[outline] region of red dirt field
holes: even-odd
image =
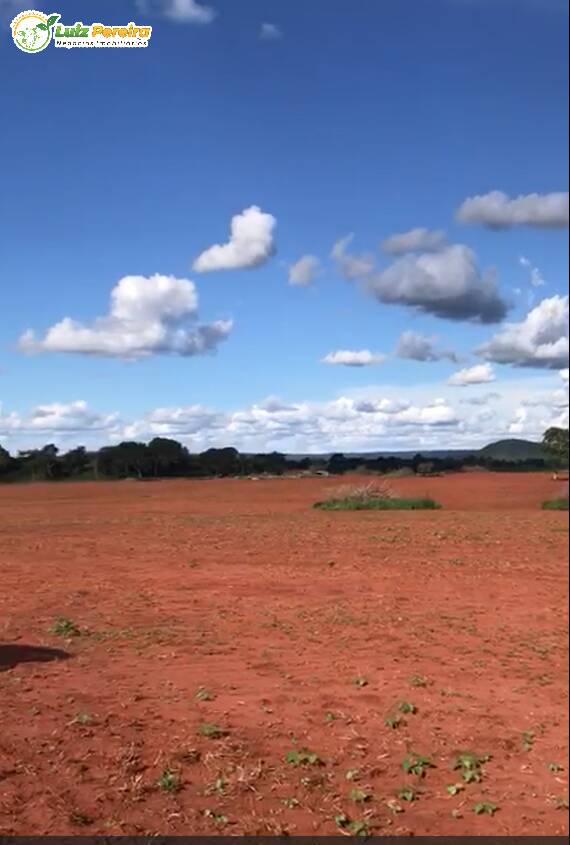
[[[400,493],[431,494],[445,506],[437,512],[319,512],[310,507],[336,479],[181,481],[17,485],[0,487],[0,569],[2,576],[0,630],[0,834],[324,834],[369,832],[381,835],[550,835],[567,833],[568,774],[567,769],[566,583],[568,526],[566,514],[540,511],[541,500],[557,495],[556,484],[547,475],[467,474],[442,478],[394,480]],[[450,765],[460,752],[489,756],[468,785]],[[422,777],[405,772],[401,764],[409,753],[431,760]],[[58,636],[52,628],[59,617],[77,625],[79,634]],[[63,648],[69,658],[42,662],[44,654],[29,647]],[[397,711],[402,701],[415,706],[414,714]],[[463,787],[453,796],[446,788],[458,782]]]

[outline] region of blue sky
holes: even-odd
[[[214,443],[255,449],[316,450],[481,444],[496,436],[537,436],[546,423],[565,420],[564,386],[567,363],[567,198],[567,4],[556,0],[274,0],[214,0],[210,3],[175,0],[33,4],[47,13],[59,12],[64,23],[152,24],[152,37],[146,49],[54,49],[31,56],[15,48],[8,23],[24,7],[0,0],[4,24],[0,46],[2,85],[2,308],[0,322],[0,441],[10,449],[47,441],[70,445],[170,433],[197,449]],[[145,299],[145,324],[111,325],[113,343],[123,329],[139,335],[125,356],[108,347],[110,292],[126,277],[153,278],[154,274],[196,285],[182,317],[158,318]],[[228,242],[231,219],[258,206],[252,256],[228,269],[196,270],[195,259],[213,245]],[[399,255],[380,250],[382,240],[419,228],[446,233],[441,246]],[[433,345],[421,361],[396,354],[401,335],[412,330]],[[309,284],[290,284],[289,268],[306,254],[319,258],[319,270]],[[481,323],[480,292],[487,284],[505,309],[495,322]],[[444,287],[464,283],[468,313],[457,318],[457,301],[449,308]],[[45,334],[67,316],[91,332],[87,349],[76,328]],[[195,326],[217,326],[215,338],[196,353]],[[334,244],[352,232],[344,261],[330,257]],[[490,229],[497,190],[503,227]],[[161,302],[187,294],[189,289],[170,285]],[[335,356],[351,365],[321,363],[324,357],[338,351],[360,354]],[[140,340],[150,330],[166,330],[166,341]],[[433,281],[445,305],[434,309],[429,288]],[[363,351],[371,354],[372,364],[353,366]],[[174,337],[187,330],[185,354]],[[465,201],[478,195],[484,201],[465,210]],[[360,258],[366,270],[346,272]],[[29,328],[34,341],[21,340]]]

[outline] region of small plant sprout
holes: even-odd
[[[391,729],[397,729],[400,725],[405,724],[405,721],[401,715],[397,714],[390,714],[384,719],[384,724]]]
[[[396,799],[392,799],[387,801],[387,806],[394,815],[399,814],[404,812],[404,809],[400,803]]]
[[[318,754],[305,748],[298,750],[294,750],[287,753],[286,758],[287,763],[296,767],[313,765],[314,766],[323,765],[323,761],[319,758]]]
[[[338,828],[350,835],[355,836],[368,837],[371,832],[371,823],[369,819],[351,820],[346,814],[342,813],[333,818]]]
[[[363,688],[367,686],[369,682],[366,678],[361,676],[358,676],[354,678],[353,683],[357,688]]]
[[[419,675],[413,675],[409,681],[411,686],[423,688],[428,686],[428,680],[425,676]]]
[[[523,731],[522,736],[522,745],[524,750],[528,752],[533,748],[535,737],[534,733],[531,731]]]
[[[451,784],[446,787],[447,793],[451,796],[455,796],[464,790],[465,786],[461,783],[454,783],[456,784]]]
[[[435,767],[429,758],[420,755],[410,754],[403,760],[402,767],[406,773],[415,775],[420,778],[424,777],[427,769]]]
[[[489,801],[483,801],[475,804],[473,808],[473,812],[477,815],[482,815],[486,814],[492,816],[499,810],[499,806]]]
[[[349,799],[355,803],[364,803],[369,802],[372,798],[371,793],[363,789],[354,788],[350,791],[349,795]]]
[[[81,635],[81,631],[77,625],[71,620],[64,617],[58,617],[51,628],[52,633],[58,636],[68,638],[76,637]]]
[[[157,785],[162,791],[171,793],[179,791],[181,787],[180,781],[177,775],[169,769],[165,769],[157,780]]]
[[[211,701],[215,699],[215,695],[203,687],[199,687],[195,695],[195,699],[199,701]]]
[[[406,715],[415,714],[417,709],[414,704],[408,701],[401,701],[398,705],[398,711],[401,713]]]
[[[552,762],[550,763],[549,763],[547,767],[550,772],[554,773],[558,773],[564,770],[563,766],[557,763]]]
[[[347,771],[345,776],[346,780],[351,781],[355,781],[359,779],[359,775],[360,773],[358,769],[351,769]]]
[[[227,736],[229,732],[225,729],[216,724],[212,723],[203,723],[198,727],[198,732],[201,736],[212,739],[219,739]]]
[[[481,765],[490,759],[490,755],[480,755],[470,752],[463,752],[457,755],[453,763],[453,770],[460,770],[465,783],[480,782],[482,777]]]
[[[418,793],[413,787],[405,786],[396,791],[396,797],[401,800],[406,802],[411,803],[416,800]]]

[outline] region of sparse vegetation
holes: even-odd
[[[71,620],[64,617],[58,617],[51,628],[51,632],[56,635],[65,638],[69,638],[81,636],[81,629]]]
[[[488,801],[484,801],[474,804],[473,810],[476,815],[481,815],[485,814],[493,816],[499,809],[498,805],[492,802]]]
[[[320,758],[317,753],[311,751],[305,748],[298,750],[294,750],[287,753],[286,758],[287,763],[294,766],[323,765],[323,762]]]
[[[555,499],[543,501],[542,506],[543,510],[565,511],[569,510],[569,497],[561,497]]]
[[[421,778],[425,776],[427,769],[431,768],[435,768],[435,766],[428,757],[414,754],[410,754],[403,760],[402,767],[406,773],[415,775]]]
[[[214,723],[206,723],[201,724],[198,729],[198,732],[201,736],[212,739],[217,739],[222,738],[228,735],[229,731]]]
[[[316,503],[314,507],[323,510],[411,510],[440,509],[440,505],[428,497],[403,498],[397,496],[394,490],[387,484],[370,483],[365,485],[344,486],[330,492],[326,499]]]
[[[158,779],[157,778],[156,784],[159,789],[165,792],[173,793],[179,791],[181,788],[181,784],[178,775],[168,768],[163,771]]]

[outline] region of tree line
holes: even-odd
[[[543,445],[547,459],[534,458],[514,463],[482,456],[476,452],[465,457],[427,458],[419,454],[409,458],[394,456],[369,457],[365,456],[352,457],[339,453],[326,457],[305,457],[296,459],[277,452],[258,454],[245,454],[232,447],[209,449],[198,454],[190,452],[184,445],[173,439],[158,437],[147,443],[127,441],[91,452],[81,446],[62,453],[55,445],[49,444],[37,449],[20,451],[14,456],[0,445],[0,482],[10,482],[35,480],[106,479],[199,478],[262,475],[281,475],[289,473],[324,472],[337,475],[360,470],[382,474],[403,470],[421,474],[457,471],[465,467],[481,466],[496,471],[517,469],[523,471],[541,470],[549,465],[568,466],[568,430],[551,428],[544,434]]]

